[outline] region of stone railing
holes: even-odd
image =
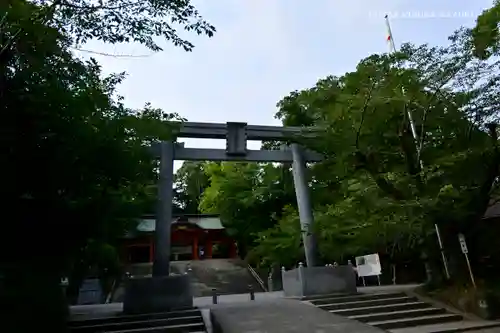
[[[340,293],[357,293],[356,282],[356,275],[352,267],[348,265],[334,266],[330,266],[304,267],[301,262],[297,268],[287,271],[283,266],[282,271],[283,290],[286,296],[299,297],[327,294]]]

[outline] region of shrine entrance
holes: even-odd
[[[158,210],[156,216],[154,238],[154,248],[153,277],[168,277],[170,272],[170,263],[174,250],[179,247],[175,243],[187,245],[191,241],[192,259],[200,257],[200,238],[204,242],[203,256],[207,255],[211,256],[213,240],[207,239],[203,232],[185,225],[185,229],[172,229],[172,212],[174,160],[223,161],[274,162],[284,162],[293,163],[293,174],[307,267],[316,266],[317,249],[314,235],[312,231],[313,217],[309,195],[309,187],[306,176],[306,162],[322,161],[322,156],[314,152],[303,150],[297,142],[299,138],[316,136],[313,129],[290,127],[262,126],[252,126],[245,123],[225,123],[227,124],[185,122],[180,124],[175,136],[179,138],[226,139],[226,149],[211,149],[187,148],[182,144],[171,142],[162,142],[152,147],[153,153],[160,161]],[[247,140],[266,141],[280,141],[285,143],[280,150],[247,150]]]
[[[244,123],[211,124],[207,123],[188,123],[181,123],[175,137],[222,139],[226,139],[226,149],[211,149],[187,148],[182,144],[171,142],[162,142],[153,147],[154,155],[160,159],[159,176],[159,190],[158,211],[156,215],[154,239],[155,248],[152,277],[141,279],[129,279],[126,287],[123,308],[125,313],[163,312],[168,310],[193,307],[192,278],[188,268],[183,274],[170,274],[171,249],[173,182],[174,160],[273,162],[292,163],[293,179],[297,202],[306,266],[300,263],[298,267],[288,271],[282,269],[283,292],[287,296],[300,297],[324,294],[335,294],[339,293],[352,294],[357,293],[355,273],[351,265],[327,266],[320,267],[317,261],[317,248],[313,226],[313,214],[309,194],[309,184],[306,174],[306,162],[322,161],[322,156],[314,152],[303,150],[298,142],[306,136],[315,137],[315,129],[266,126],[250,126]],[[247,140],[268,141],[279,141],[284,142],[281,150],[247,150]]]
[[[177,222],[172,227],[172,232],[171,261],[188,260],[198,260],[211,259],[213,255],[214,246],[221,245],[228,250],[219,257],[226,258],[236,258],[236,245],[234,241],[226,235],[223,228],[217,229],[205,229],[201,226],[197,224],[186,222]]]
[[[173,217],[171,224],[171,246],[170,261],[197,260],[210,259],[215,256],[217,258],[235,258],[237,255],[236,244],[234,240],[228,236],[217,214],[186,214]],[[155,216],[143,216],[139,223],[135,232],[129,235],[128,239],[124,243],[124,259],[129,264],[153,263],[155,249],[154,243],[155,223]]]

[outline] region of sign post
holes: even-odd
[[[458,234],[459,244],[460,242],[461,249],[465,257],[469,272],[471,280],[472,283],[474,288],[476,289],[476,285],[473,273],[471,268],[470,261],[468,257],[468,250],[466,242],[465,237],[462,233]]]

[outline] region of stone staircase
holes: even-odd
[[[236,259],[211,259],[209,260],[203,260],[186,262],[178,261],[171,263],[172,271],[183,274],[189,266],[192,270],[190,271],[194,297],[212,296],[212,289],[216,289],[218,295],[239,294],[248,293],[250,285],[256,293],[263,291],[253,276],[249,272],[243,261]]]
[[[500,322],[477,321],[467,320],[461,314],[451,312],[444,308],[437,307],[430,303],[424,302],[403,292],[386,292],[384,293],[371,293],[351,295],[329,295],[313,297],[308,297],[304,299],[317,307],[335,314],[366,323],[393,333],[430,333],[473,332],[493,333],[485,329],[496,329],[500,332]]]
[[[249,292],[249,286],[252,286],[254,292],[263,292],[262,288],[248,270],[246,265],[242,260],[236,259],[205,259],[207,260],[187,261],[171,261],[171,272],[174,274],[185,274],[191,268],[190,274],[192,283],[193,297],[211,296],[213,293],[212,289],[216,289],[218,295],[241,294]],[[152,263],[136,264],[129,267],[129,273],[134,276],[151,276],[152,270]],[[112,302],[123,302],[124,294],[123,284],[116,288],[112,298]]]
[[[70,333],[98,333],[96,332],[122,333],[203,333],[207,332],[200,309],[192,309],[163,313],[158,313],[139,315],[123,315],[112,317],[87,319],[85,320],[74,320],[69,323]]]

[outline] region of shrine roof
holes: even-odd
[[[207,230],[221,230],[225,228],[222,224],[218,215],[206,214],[192,215],[187,215],[177,216],[173,217],[172,221],[172,225],[179,224],[192,224],[197,226],[202,229]],[[154,216],[146,216],[142,219],[141,219],[137,227],[137,231],[142,232],[153,232],[155,229],[155,220]]]

